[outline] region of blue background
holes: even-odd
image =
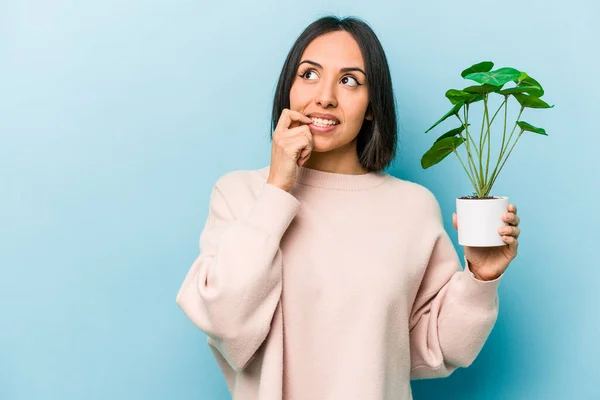
[[[399,118],[399,156],[387,173],[426,185],[442,204],[446,228],[457,245],[451,218],[456,198],[473,192],[459,161],[453,156],[425,171],[418,162],[437,136],[456,125],[456,120],[423,134],[451,105],[443,95],[447,89],[467,86],[459,72],[482,59],[527,71],[544,86],[551,110],[525,110],[522,119],[547,129],[549,136],[525,134],[515,147],[491,193],[510,197],[522,219],[519,253],[502,280],[499,319],[481,354],[469,369],[458,370],[450,378],[413,382],[415,399],[599,399],[600,349],[598,242],[600,184],[596,127],[600,30],[594,19],[600,12],[593,0],[562,2],[526,1],[352,1],[231,3],[187,1],[0,1],[0,399],[227,399],[226,384],[206,344],[205,335],[189,321],[175,303],[175,295],[198,251],[198,239],[206,217],[211,187],[220,175],[232,170],[261,168],[270,162],[269,121],[272,98],[279,72],[290,46],[305,26],[322,15],[359,16],[372,26],[382,42],[391,66]],[[509,106],[509,121],[515,121],[517,105]]]

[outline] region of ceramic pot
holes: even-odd
[[[501,219],[504,213],[508,212],[509,198],[506,196],[493,196],[490,198],[457,198],[456,203],[458,231],[458,239],[459,245],[465,246],[482,247],[489,247],[506,245],[498,231],[498,228],[509,225]]]

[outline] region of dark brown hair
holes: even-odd
[[[357,149],[359,161],[364,168],[372,172],[384,170],[392,161],[396,155],[397,135],[396,104],[393,91],[391,76],[385,53],[379,40],[373,31],[367,23],[355,17],[348,17],[341,19],[334,16],[325,16],[311,23],[298,37],[289,52],[282,69],[275,92],[272,111],[271,138],[284,107],[290,109],[290,92],[302,54],[308,45],[317,37],[335,31],[345,31],[351,34],[357,42],[362,54],[365,64],[368,86],[369,104],[367,112],[371,112],[373,119],[364,121],[357,137]]]

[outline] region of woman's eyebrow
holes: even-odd
[[[366,74],[361,68],[357,67],[345,67],[347,68],[342,68],[341,67],[340,72],[347,72],[358,71],[365,75],[366,77]],[[297,65],[299,66],[304,63],[308,63],[317,67],[322,68],[324,68],[320,64],[314,61],[308,60],[303,60]]]

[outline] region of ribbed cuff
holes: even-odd
[[[503,273],[493,280],[488,280],[484,281],[476,278],[475,274],[471,271],[469,262],[465,254],[464,258],[465,264],[465,268],[473,278],[479,281],[486,282],[492,282],[499,281],[502,277],[505,274]]]
[[[465,268],[459,275],[457,285],[457,289],[461,294],[460,299],[460,303],[474,308],[493,308],[497,307],[498,288],[501,281],[502,275],[493,280],[486,281],[478,279],[475,277],[469,268],[469,264],[465,255]]]
[[[256,202],[247,218],[247,222],[251,224],[262,228],[270,235],[281,238],[300,208],[300,201],[290,193],[278,187],[268,183],[265,183],[258,196]]]

